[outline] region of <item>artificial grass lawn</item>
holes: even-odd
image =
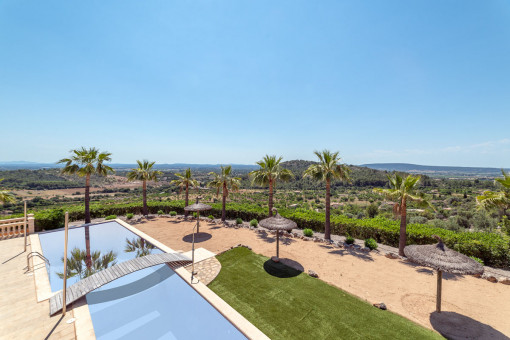
[[[276,264],[264,256],[256,254],[244,247],[239,247],[217,256],[222,266],[221,272],[209,286],[212,290],[263,332],[272,339],[427,339],[443,339],[441,336],[389,311],[383,311],[339,289],[282,264]]]

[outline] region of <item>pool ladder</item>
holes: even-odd
[[[30,271],[30,268],[29,259],[35,256],[36,256],[42,259],[48,265],[50,265],[50,261],[40,253],[36,251],[31,251],[27,256],[27,271]],[[32,271],[34,268],[35,267],[32,267]]]

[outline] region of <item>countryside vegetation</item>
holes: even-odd
[[[343,164],[338,153],[325,150],[315,152],[317,162],[300,160],[284,161],[280,156],[266,155],[250,169],[233,167],[229,165],[218,168],[155,169],[155,162],[137,160],[137,167],[130,169],[113,169],[106,164],[112,155],[93,148],[72,150],[70,157],[59,160],[65,167],[57,169],[0,171],[0,195],[3,212],[2,218],[20,215],[25,199],[30,211],[35,213],[37,226],[43,230],[62,227],[64,211],[69,211],[71,220],[86,220],[114,215],[121,216],[128,214],[184,213],[184,207],[198,197],[213,207],[211,214],[216,218],[227,219],[260,220],[268,216],[273,206],[284,216],[297,222],[299,228],[308,228],[316,232],[324,232],[326,239],[332,234],[346,235],[362,239],[373,238],[378,242],[403,249],[404,244],[423,244],[434,243],[433,235],[439,235],[449,247],[482,260],[488,265],[508,268],[510,261],[509,247],[510,239],[510,176],[504,172],[500,178],[438,178],[377,170]]]

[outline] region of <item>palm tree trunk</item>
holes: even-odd
[[[326,182],[326,205],[325,210],[326,208],[325,215],[325,239],[330,241],[331,237],[330,224],[330,182],[329,178]]]
[[[89,228],[87,225],[85,228],[85,232],[86,250],[86,259],[85,261],[87,269],[89,269],[90,270],[92,265],[91,258],[90,238]]]
[[[187,182],[185,190],[185,207],[189,206],[188,205],[189,193],[189,185]],[[185,217],[187,217],[189,213],[186,210],[185,213]]]
[[[222,222],[225,222],[226,218],[226,194],[227,190],[225,182],[223,185],[222,200]]]
[[[273,183],[271,179],[269,182],[269,208],[268,217],[274,216],[273,215],[272,209],[273,207]]]
[[[146,192],[147,188],[145,179],[143,182],[143,213],[144,215],[148,215],[147,201]]]
[[[86,224],[91,223],[90,210],[89,206],[90,200],[90,175],[87,175],[86,177],[85,196],[85,222]]]
[[[404,248],[406,244],[406,223],[407,225],[406,216],[406,203],[404,200],[401,204],[401,219],[400,228],[399,249],[399,255],[401,256],[405,256],[404,253]]]

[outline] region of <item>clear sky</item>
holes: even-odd
[[[267,153],[281,155],[286,159],[314,159],[313,150],[326,148],[339,151],[346,163],[399,162],[435,165],[510,167],[510,1],[427,0],[319,1],[274,0],[238,1],[172,1],[168,0],[128,1],[43,1],[1,0],[0,5],[0,117],[2,138],[0,161],[19,160],[53,162],[67,155],[69,150],[81,146],[95,146],[113,153],[113,162],[130,162],[144,158],[163,163],[253,163]]]

